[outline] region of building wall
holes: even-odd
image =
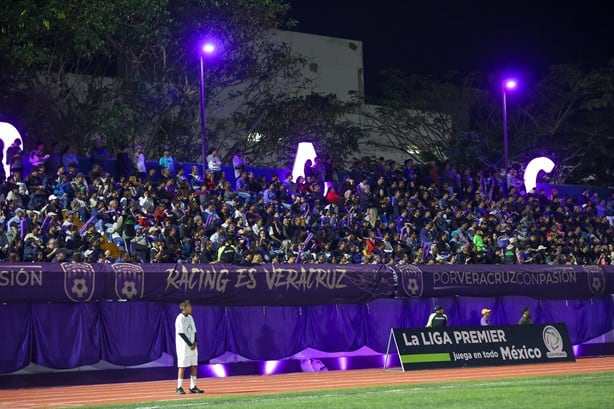
[[[275,40],[288,44],[293,51],[305,57],[309,60],[307,64],[303,69],[304,76],[312,81],[313,91],[326,94],[333,93],[341,100],[346,101],[350,99],[352,93],[364,98],[363,46],[361,41],[302,33],[290,31],[284,31],[278,30],[274,36]]]

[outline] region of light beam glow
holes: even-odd
[[[204,44],[202,48],[203,52],[207,54],[210,54],[214,52],[216,47],[215,46],[213,43],[208,42]]]
[[[214,364],[212,365],[211,366],[211,370],[214,377],[223,378],[227,377],[227,371],[226,367],[222,364]]]
[[[543,171],[549,174],[554,169],[555,163],[550,159],[546,157],[538,157],[531,160],[528,164],[525,170],[524,175],[525,192],[530,193],[535,189],[537,185],[537,177],[539,172]]]
[[[279,364],[279,361],[266,361],[264,367],[264,375],[269,375],[274,374]]]

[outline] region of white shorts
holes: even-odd
[[[188,348],[183,348],[177,351],[177,366],[180,368],[185,368],[198,365],[198,353],[197,348],[190,350],[188,346]]]

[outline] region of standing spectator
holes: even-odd
[[[120,147],[120,151],[117,153],[116,160],[117,158],[116,166],[117,170],[117,174],[119,178],[128,178],[131,173],[131,164],[132,162],[128,152],[128,146],[124,144]]]
[[[61,160],[61,156],[59,148],[59,144],[56,142],[51,143],[51,153],[49,154],[49,158],[46,163],[46,172],[47,176],[51,177],[55,175],[59,167],[62,166]]]
[[[96,164],[100,166],[100,167],[104,169],[106,160],[108,159],[110,155],[104,146],[101,138],[97,136],[94,142],[94,146],[90,152],[90,158],[92,166]]]
[[[247,164],[247,162],[246,158],[242,156],[243,152],[242,149],[237,149],[237,150],[232,160],[233,168],[234,172],[235,180],[239,178],[240,177],[242,172],[245,168]]]
[[[480,323],[481,326],[489,326],[490,324],[490,314],[491,310],[486,308],[483,308],[481,311],[482,317]]]
[[[530,311],[529,307],[525,306],[522,310],[522,314],[520,319],[518,323],[518,325],[529,325],[533,324],[533,323],[530,317]]]
[[[62,152],[61,157],[61,162],[64,169],[68,171],[69,168],[70,170],[71,165],[76,165],[77,169],[78,167],[78,158],[74,151],[72,145],[67,145]]]
[[[172,177],[175,173],[175,163],[169,147],[165,147],[162,155],[159,160],[159,165],[161,173],[164,169],[168,169]]]
[[[10,168],[10,174],[12,175],[17,172],[22,173],[24,168],[23,163],[23,152],[21,148],[21,140],[17,138],[13,143],[7,150],[6,159],[6,164],[8,164]]]
[[[308,159],[307,159],[304,165],[304,178],[306,181],[310,177],[315,178],[316,173],[314,167],[313,169],[313,164],[312,160]]]
[[[416,186],[417,178],[417,174],[414,168],[414,163],[412,159],[407,159],[404,164],[405,166],[403,170],[403,178],[405,182],[410,188],[414,188]]]
[[[4,143],[0,138],[0,183],[4,183],[7,177],[4,165],[4,152],[5,148]]]
[[[434,311],[429,317],[426,327],[435,328],[443,328],[447,326],[447,317],[441,305],[436,306]]]
[[[142,145],[135,145],[135,151],[133,155],[132,164],[136,170],[141,181],[144,181],[147,175],[147,170],[145,162],[145,157],[143,153]]]
[[[213,173],[214,179],[216,183],[220,181],[222,172],[222,162],[218,151],[216,147],[211,147],[209,153],[206,159],[208,168]]]

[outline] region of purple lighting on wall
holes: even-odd
[[[338,358],[339,369],[342,370],[347,370],[348,368],[348,358],[346,357],[342,357]]]
[[[275,374],[279,364],[279,361],[265,361],[264,366],[263,374],[266,375],[270,375]]]
[[[572,345],[572,349],[575,357],[576,357],[580,356],[581,352],[581,345]]]
[[[214,364],[212,368],[212,371],[215,377],[221,377],[219,378],[227,377],[227,369],[225,365],[219,364]]]
[[[228,369],[227,365],[221,364],[212,364],[208,365],[199,365],[198,374],[201,377],[206,377],[223,378],[228,376]]]

